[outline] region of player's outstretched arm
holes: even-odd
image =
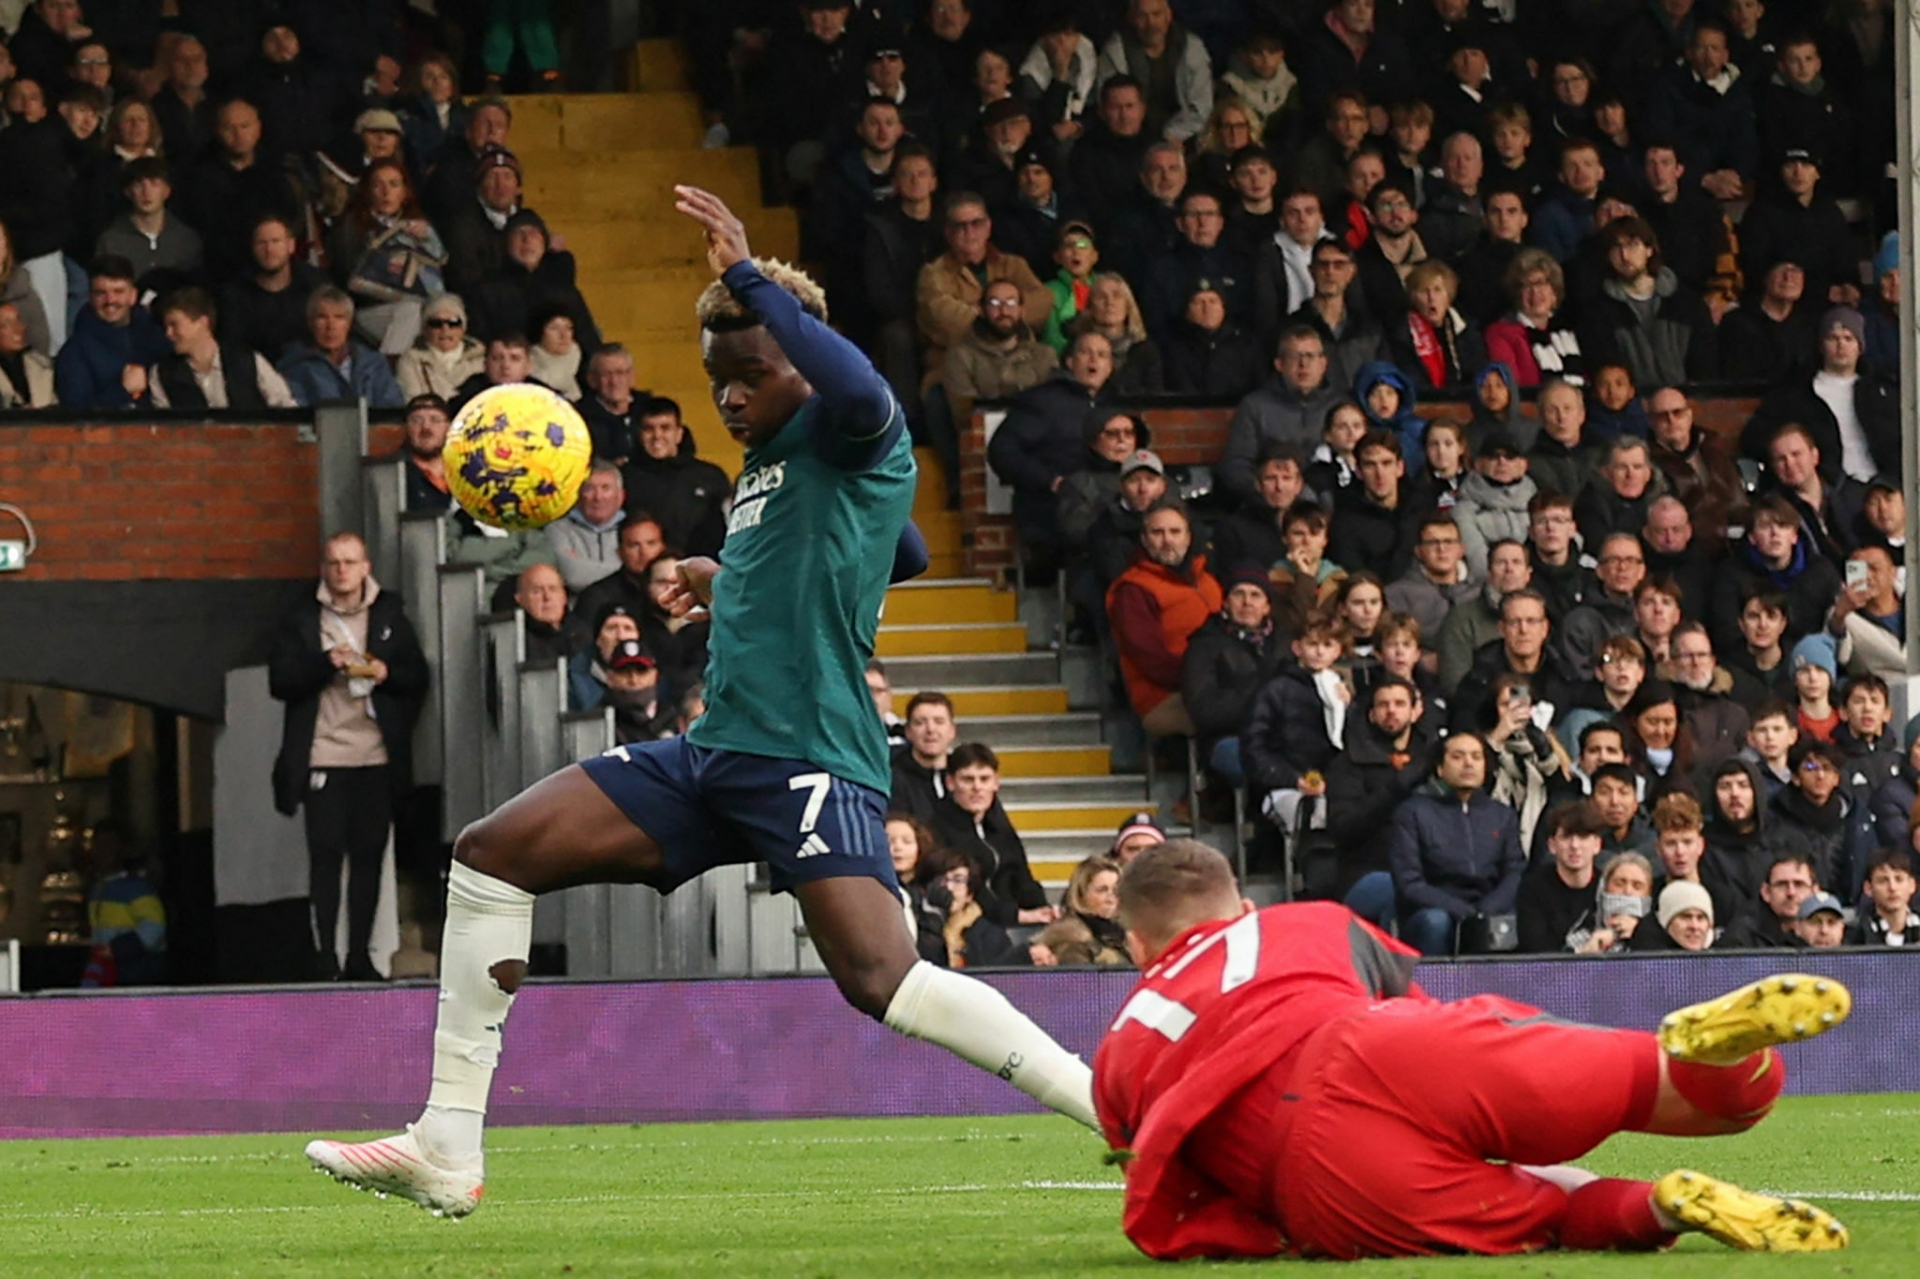
[[[759,316],[790,361],[833,411],[830,418],[846,437],[868,439],[886,430],[895,410],[891,390],[864,354],[855,345],[806,312],[792,295],[767,279],[752,265],[743,223],[718,197],[695,186],[676,186],[676,208],[702,225],[707,239],[709,263],[737,299]]]

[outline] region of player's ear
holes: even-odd
[[[1136,968],[1144,970],[1155,956],[1152,948],[1142,934],[1135,930],[1127,929],[1125,936],[1126,944],[1130,959]]]
[[[1240,915],[1243,916],[1250,914],[1255,913],[1259,908],[1255,902],[1243,896],[1240,900]]]

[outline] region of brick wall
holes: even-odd
[[[960,435],[962,542],[970,575],[997,576],[1012,568],[1018,555],[1011,518],[985,512],[986,490],[985,433],[983,411],[976,411]],[[1232,407],[1191,408],[1151,407],[1141,411],[1152,432],[1154,450],[1167,462],[1177,464],[1210,463],[1223,453]],[[1696,423],[1717,434],[1737,435],[1758,404],[1756,399],[1695,397]],[[1465,416],[1461,405],[1445,403],[1422,403],[1418,411],[1427,418],[1444,415]],[[1534,410],[1530,403],[1523,408],[1529,416]]]
[[[25,572],[6,576],[13,581],[272,579],[311,576],[319,540],[316,445],[301,440],[297,424],[244,425],[196,423],[0,425],[0,500],[26,510],[39,541]],[[396,427],[375,428],[377,449],[391,448],[399,441]],[[12,518],[0,515],[0,539],[22,536]]]

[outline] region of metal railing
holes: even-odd
[[[378,579],[393,583],[406,599],[433,676],[429,699],[415,733],[414,764],[417,781],[440,786],[442,830],[448,837],[566,764],[601,754],[615,744],[611,709],[570,712],[564,663],[526,658],[525,613],[494,611],[484,573],[476,566],[446,563],[450,539],[444,515],[405,510],[406,463],[398,458],[362,458],[353,501]],[[751,866],[716,868],[667,896],[638,885],[588,885],[545,896],[535,905],[534,940],[565,945],[569,977],[627,977],[772,974],[819,969],[791,897],[773,895]],[[341,482],[336,472],[323,468],[323,485]],[[347,507],[337,498],[322,505],[345,514]]]

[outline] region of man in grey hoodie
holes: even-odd
[[[597,460],[582,486],[577,503],[567,515],[544,529],[570,593],[576,594],[619,569],[618,536],[624,516],[625,491],[619,468],[609,460]]]

